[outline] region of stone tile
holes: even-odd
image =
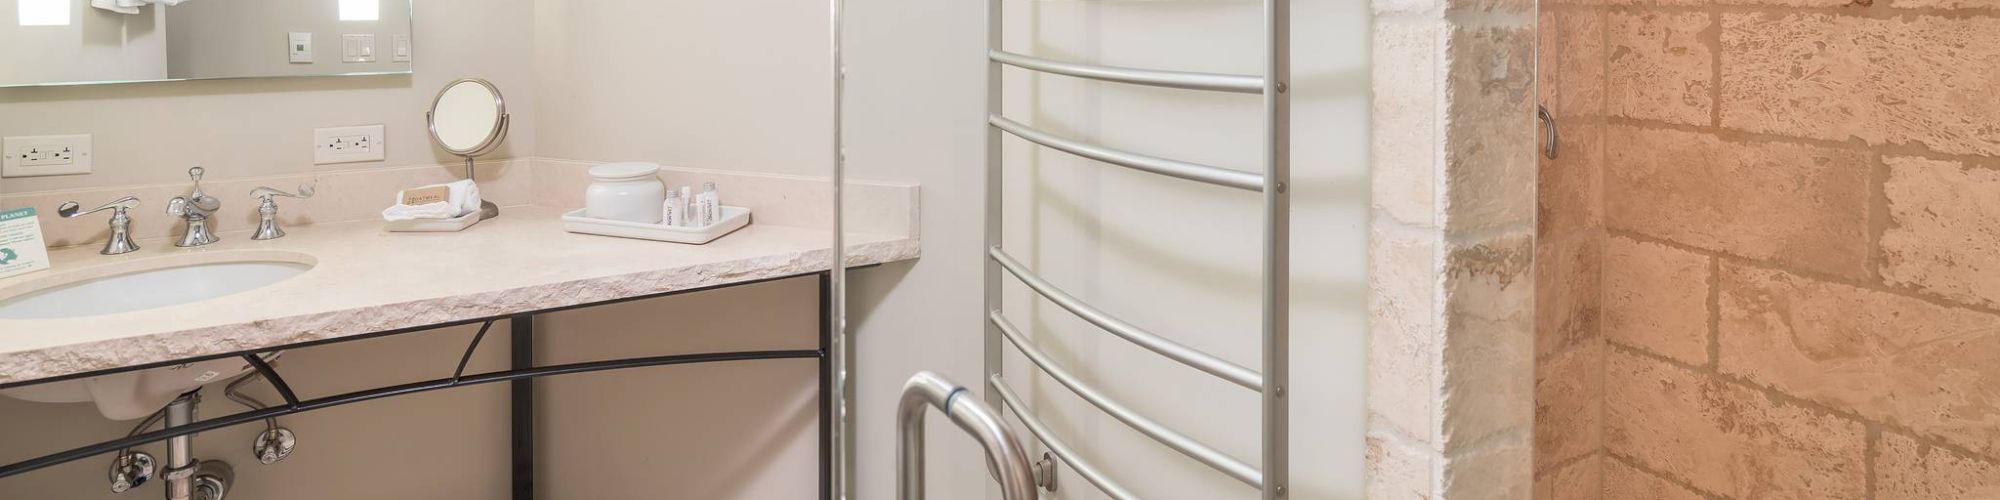
[[[1372,8],[1378,14],[1401,13],[1434,13],[1440,6],[1440,0],[1372,0]],[[1377,23],[1378,27],[1386,23]]]
[[[2000,316],[1941,306],[1918,299],[1802,277],[1784,272],[1725,263],[1720,282],[1720,369],[1783,392],[1931,436],[1984,453],[2000,455],[2000,394],[2000,364]]]
[[[1945,449],[1932,446],[1900,434],[1885,431],[1878,442],[1875,460],[1877,498],[1883,500],[1983,500],[2000,498],[2000,465]]]
[[[1452,234],[1485,233],[1500,229],[1533,224],[1536,206],[1535,193],[1537,164],[1536,127],[1534,111],[1534,32],[1531,27],[1477,27],[1452,26],[1447,40],[1446,115],[1451,119],[1445,124],[1445,228]]]
[[[1438,273],[1440,247],[1434,234],[1424,234],[1417,231],[1400,231],[1378,226],[1372,233],[1369,305],[1371,321],[1368,406],[1377,423],[1429,443],[1435,427],[1433,418],[1438,391],[1433,381],[1437,359],[1436,291],[1441,284]]]
[[[1426,20],[1414,22],[1382,21],[1375,25],[1373,56],[1376,60],[1401,61],[1405,63],[1372,65],[1373,96],[1372,131],[1372,200],[1375,208],[1404,223],[1434,228],[1438,222],[1436,194],[1439,150],[1436,132],[1440,99],[1436,95],[1438,72],[1436,22]]]
[[[1614,236],[1607,240],[1604,262],[1603,329],[1606,339],[1690,364],[1701,365],[1709,363],[1709,326],[1710,258],[1661,244]]]
[[[1883,2],[1888,0],[1714,0],[1718,5],[1741,6],[1773,6],[1796,7],[1818,7],[1825,8],[1848,7],[1857,9],[1867,7],[1879,2]]]
[[[1372,432],[1365,437],[1365,474],[1364,497],[1370,500],[1424,500],[1433,498],[1431,475],[1433,455],[1426,451],[1399,443],[1397,439]]]
[[[1706,500],[1702,495],[1665,479],[1629,466],[1618,460],[1604,460],[1603,495],[1604,500]]]
[[[1554,238],[1601,230],[1603,226],[1602,202],[1603,176],[1602,167],[1605,151],[1603,122],[1595,118],[1577,117],[1557,120],[1560,124],[1558,158],[1553,160],[1538,156],[1541,167],[1538,176],[1537,217],[1538,235],[1544,238]]]
[[[1536,366],[1535,409],[1535,464],[1538,471],[1558,463],[1601,450],[1602,406],[1605,396],[1603,382],[1604,345],[1599,343],[1573,350],[1541,361]]]
[[[1604,111],[1606,81],[1605,72],[1605,13],[1601,9],[1544,12],[1538,30],[1542,35],[1542,44],[1539,49],[1542,54],[1544,102],[1557,117],[1603,116]]]
[[[1599,454],[1569,464],[1556,471],[1544,471],[1538,464],[1534,486],[1533,500],[1603,500],[1603,457]]]
[[[1602,237],[1597,235],[1577,235],[1560,239],[1538,241],[1536,246],[1535,277],[1536,340],[1535,353],[1538,358],[1600,339],[1600,286]]]
[[[1606,0],[1606,4],[1617,6],[1659,6],[1692,7],[1704,6],[1709,4],[1710,0]]]
[[[1514,439],[1509,436],[1508,441],[1475,447],[1449,456],[1442,467],[1442,498],[1450,500],[1518,500],[1531,498],[1533,494],[1533,474],[1530,445],[1525,438]]]
[[[1461,12],[1519,14],[1533,13],[1536,9],[1536,0],[1445,0],[1445,7],[1447,11],[1456,13]]]
[[[1864,499],[1864,429],[1862,424],[1773,401],[1760,392],[1662,362],[1614,349],[1608,357],[1606,391],[1616,396],[1607,404],[1605,438],[1608,451],[1702,489],[1735,499]]]
[[[1931,16],[1873,18],[1813,13],[1729,13],[1722,16],[1722,126],[1745,130],[1836,141],[1858,138],[1872,145],[1917,144],[1948,153],[1995,155],[2000,152],[2000,100],[1991,96],[1996,60],[2000,55],[2000,19],[1989,17],[1950,18]]]
[[[1705,12],[1666,12],[1641,10],[1612,12],[1608,19],[1608,86],[1606,100],[1607,112],[1613,116],[1657,120],[1678,124],[1709,125],[1713,108],[1712,47],[1698,35],[1711,28],[1711,20]]]
[[[1442,397],[1441,449],[1451,449],[1515,429],[1528,429],[1534,420],[1533,293],[1532,255],[1534,244],[1532,234],[1516,233],[1476,244],[1448,246],[1444,270],[1444,343],[1440,348]]]
[[[1726,141],[1706,134],[1611,125],[1605,143],[1620,145],[1606,150],[1605,193],[1606,225],[1688,245],[1755,259],[1773,260],[1812,271],[1861,279],[1870,276],[1866,267],[1870,156],[1861,152],[1782,143]]]
[[[1879,2],[1886,1],[1893,7],[1902,8],[1926,8],[1949,9],[2000,9],[2000,0],[1874,0]]]
[[[1884,187],[1891,219],[1880,243],[1883,260],[1882,275],[1889,284],[1911,287],[1965,303],[2000,308],[2000,205],[1994,195],[2000,192],[2000,171],[1967,167],[1961,163],[1909,157],[1889,157],[1884,159],[1891,173]]]

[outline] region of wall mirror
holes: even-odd
[[[413,71],[412,0],[0,0],[0,87],[69,85],[234,78],[408,74]]]
[[[476,178],[476,157],[494,151],[505,139],[510,119],[506,111],[504,99],[496,86],[484,79],[460,79],[448,84],[439,92],[426,116],[433,141],[440,148],[465,160],[467,178]],[[482,202],[482,220],[498,216],[498,207],[490,202]]]

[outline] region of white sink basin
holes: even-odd
[[[0,314],[0,319],[49,319],[93,316],[143,310],[190,303],[241,293],[273,284],[304,273],[311,268],[310,264],[285,261],[226,261],[135,271],[65,282],[16,295],[0,290]]]
[[[0,290],[0,320],[40,320],[99,316],[176,306],[238,294],[268,286],[305,273],[317,262],[310,256],[293,252],[244,251],[190,254],[138,260],[68,272],[51,273]],[[181,394],[213,382],[231,379],[252,369],[241,359],[230,358],[3,390],[0,395],[29,401],[53,403],[94,402],[104,416],[120,421],[145,417]]]

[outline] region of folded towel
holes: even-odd
[[[116,13],[125,14],[139,14],[140,10],[138,5],[126,5],[130,0],[90,0],[90,5],[93,7]]]
[[[386,221],[397,221],[419,219],[445,219],[456,218],[480,210],[482,201],[480,192],[476,184],[470,178],[445,184],[420,187],[414,189],[429,189],[443,186],[449,191],[446,200],[437,202],[414,205],[403,204],[405,191],[397,194],[394,205],[384,210],[383,216]]]
[[[176,6],[190,0],[90,0],[90,6],[119,14],[140,14],[140,7],[152,4],[157,4],[165,6]]]

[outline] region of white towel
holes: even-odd
[[[412,206],[402,204],[403,193],[399,191],[394,201],[394,205],[384,210],[383,216],[386,221],[395,221],[419,219],[445,219],[456,218],[480,210],[482,201],[479,189],[474,181],[467,179],[444,184],[448,190],[447,201]],[[433,185],[416,188],[421,189],[437,186]]]
[[[130,0],[90,0],[90,5],[93,7],[116,13],[125,14],[140,14],[139,6],[129,6],[124,4]]]
[[[190,0],[91,0],[90,5],[96,8],[122,14],[140,14],[140,7],[152,4],[157,4],[165,6],[176,6]]]

